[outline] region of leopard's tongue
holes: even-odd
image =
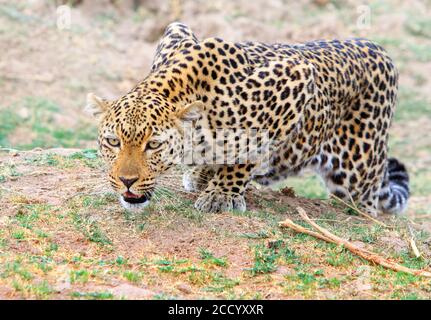
[[[126,192],[122,195],[126,198],[139,198],[142,197],[135,194],[128,191]]]

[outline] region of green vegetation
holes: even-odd
[[[10,146],[9,139],[20,130],[20,134],[24,134],[23,140],[28,142],[15,144],[14,147],[18,149],[32,149],[38,147],[48,148],[55,147],[79,147],[86,141],[94,141],[96,137],[96,131],[95,127],[86,125],[79,123],[73,128],[68,128],[61,124],[59,119],[61,107],[54,102],[45,98],[35,97],[27,97],[21,102],[0,110],[0,118],[4,119],[0,125],[0,146]]]
[[[407,90],[401,89],[399,95],[399,104],[397,109],[395,113],[395,121],[400,121],[415,120],[425,116],[431,117],[431,105],[430,101],[423,97],[419,94],[413,90]]]
[[[250,271],[252,275],[268,273],[275,271],[277,267],[276,262],[279,256],[274,248],[268,248],[263,245],[257,245],[254,249],[254,264]]]
[[[129,281],[130,282],[135,283],[139,283],[142,279],[143,275],[139,272],[129,271],[131,270],[127,270],[123,272],[123,277]]]
[[[106,292],[73,292],[70,297],[75,298],[91,299],[96,300],[104,300],[113,299],[114,297],[112,293]]]
[[[96,221],[93,221],[79,213],[74,211],[70,212],[73,223],[78,231],[80,231],[89,241],[97,243],[101,245],[112,245],[112,242],[105,234],[101,229]]]
[[[214,256],[209,250],[202,248],[200,248],[199,251],[200,257],[203,261],[204,263],[211,264],[216,266],[225,267],[227,266],[227,262],[225,257],[219,258]]]
[[[284,187],[292,187],[296,194],[303,197],[313,199],[326,199],[328,196],[325,186],[321,178],[314,174],[308,173],[303,176],[299,177],[291,177],[287,178],[285,182],[278,186],[280,189]]]
[[[13,164],[0,164],[0,183],[9,180],[14,180],[21,176],[22,175],[21,173],[17,171],[16,166]]]

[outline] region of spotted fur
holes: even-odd
[[[251,180],[267,185],[298,173],[305,168],[313,168],[323,177],[330,192],[345,200],[353,200],[374,216],[379,211],[398,213],[405,209],[408,197],[408,176],[404,166],[396,160],[387,159],[387,145],[388,133],[397,98],[398,73],[392,61],[383,48],[365,39],[321,41],[290,45],[252,42],[232,43],[215,37],[199,41],[188,27],[178,22],[168,26],[158,46],[150,74],[130,92],[116,101],[108,102],[91,95],[88,104],[100,121],[99,140],[102,156],[111,164],[110,181],[115,190],[122,194],[126,192],[144,197],[145,202],[151,197],[157,178],[185,156],[183,124],[188,122],[197,130],[205,128],[214,134],[217,128],[268,130],[271,143],[269,163],[251,162],[220,165],[202,163],[184,176],[184,185],[188,190],[201,192],[194,206],[203,211],[245,210],[244,192]],[[208,137],[203,134],[197,144],[204,150],[208,148]],[[120,178],[137,179],[132,186],[125,186]]]

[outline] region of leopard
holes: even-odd
[[[405,165],[395,158],[388,156],[388,135],[397,102],[399,72],[383,47],[365,38],[351,38],[343,40],[321,40],[291,44],[278,43],[270,44],[255,41],[233,42],[216,37],[199,40],[188,26],[178,21],[168,25],[158,44],[149,73],[125,95],[111,101],[89,92],[85,109],[97,120],[99,153],[108,166],[108,180],[125,209],[140,210],[150,203],[161,180],[174,167],[183,164],[188,169],[181,178],[185,191],[198,193],[194,208],[205,212],[246,211],[245,193],[252,182],[264,186],[270,186],[309,170],[316,172],[323,180],[329,193],[374,216],[380,213],[400,214],[405,211],[410,194],[408,173]],[[253,134],[258,137],[254,140],[254,157],[241,156],[252,148],[247,146]],[[229,161],[214,156],[216,148],[222,156],[232,152]],[[224,132],[221,140],[216,138],[220,130]]]

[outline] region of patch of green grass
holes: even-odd
[[[296,276],[300,281],[300,287],[297,289],[302,290],[303,290],[307,288],[311,285],[315,283],[317,281],[316,276],[316,275],[310,273],[298,272]]]
[[[112,242],[99,227],[96,221],[92,221],[87,218],[83,217],[79,212],[73,211],[70,214],[73,222],[77,230],[81,232],[89,241],[97,243],[101,245],[112,245]]]
[[[0,145],[5,146],[10,146],[8,138],[18,128],[22,129],[29,134],[31,138],[29,142],[22,143],[13,147],[20,149],[32,149],[38,147],[46,148],[57,147],[80,147],[84,141],[93,140],[97,137],[97,129],[93,126],[86,125],[81,123],[75,125],[67,128],[58,121],[56,117],[61,111],[61,107],[53,101],[40,97],[26,97],[25,99],[0,111],[0,118],[7,119],[0,124]]]
[[[318,282],[317,276],[315,274],[307,272],[298,272],[295,274],[285,276],[286,281],[283,285],[284,289],[287,293],[300,292],[306,296],[311,296],[315,290],[317,286]]]
[[[82,203],[81,201],[82,207],[84,207],[99,208],[108,205],[109,203],[116,202],[117,200],[117,196],[113,193],[103,193],[105,194],[91,195],[82,197]]]
[[[403,37],[371,37],[370,41],[371,40],[383,46],[391,55],[396,61],[398,66],[399,70],[404,71],[409,71],[408,64],[410,61],[417,62],[417,61],[425,63],[431,61],[431,55],[430,48],[431,50],[430,44],[420,43],[413,37],[409,38]],[[410,26],[412,31],[415,28],[413,24],[407,23],[406,26]],[[422,30],[418,29],[417,32],[422,32]],[[425,22],[421,25],[424,25],[429,22]]]
[[[23,3],[12,3],[8,4],[4,3],[0,6],[0,16],[4,16],[13,21],[15,21],[21,23],[28,23],[38,21],[40,22],[38,17],[31,15],[23,14],[23,10],[25,6]]]
[[[320,288],[325,288],[336,289],[340,287],[342,282],[343,281],[339,279],[334,277],[330,277],[332,278],[322,278],[318,279],[318,284]]]
[[[96,149],[84,149],[84,150],[74,153],[70,156],[70,158],[75,159],[88,159],[93,160],[98,158],[98,150]]]
[[[52,288],[46,280],[43,281],[37,284],[34,284],[26,286],[26,289],[36,296],[36,298],[41,299],[48,299],[51,294],[53,293],[53,289]]]
[[[90,224],[88,234],[87,236],[90,241],[98,243],[104,245],[112,245],[112,241],[105,235],[98,225],[94,222]]]
[[[298,264],[299,262],[299,257],[294,250],[290,248],[286,245],[285,245],[281,247],[279,251],[279,255],[284,261],[285,262],[289,264]]]
[[[304,242],[316,242],[316,238],[310,235],[302,233],[297,233],[295,234],[294,234],[292,238],[291,238],[293,242],[301,243]],[[304,227],[308,227],[308,226],[305,222],[301,220],[302,221],[294,221],[295,223]]]
[[[48,238],[49,236],[50,235],[45,232],[41,230],[37,230],[39,229],[35,230],[34,229],[34,233],[35,233],[37,237],[42,239],[44,238]]]
[[[409,19],[406,19],[406,21],[404,25],[405,29],[411,34],[415,36],[418,36],[426,38],[431,38],[431,19],[428,17],[421,16],[423,17],[421,17],[416,14],[412,15],[410,15]]]
[[[33,223],[39,219],[39,215],[37,213],[33,212],[30,212],[28,215],[26,211],[19,209],[17,213],[14,217],[19,224],[21,226],[28,229],[32,229],[33,227]]]
[[[103,161],[98,155],[98,151],[95,149],[84,149],[84,150],[74,153],[67,158],[71,159],[78,160],[82,161],[85,165],[91,168],[99,168],[102,164],[103,166]]]
[[[20,230],[16,230],[18,231],[13,231],[11,235],[13,239],[20,240],[21,240],[25,239],[25,235],[24,231]]]
[[[283,202],[283,204],[273,200],[268,200],[263,198],[261,199],[256,199],[259,204],[260,208],[261,207],[266,209],[262,212],[261,213],[261,217],[263,214],[263,219],[264,217],[266,221],[267,216],[268,217],[272,215],[268,212],[268,208],[269,209],[277,213],[284,214],[290,209]]]
[[[427,63],[431,61],[431,46],[427,44],[420,44],[412,43],[408,46],[410,47],[410,51],[414,59],[420,62]]]
[[[431,116],[431,103],[427,99],[423,97],[414,90],[410,89],[405,89],[401,88],[399,92],[399,103],[395,112],[394,116],[394,120],[397,121],[415,120],[421,117],[426,116]]]
[[[227,277],[221,273],[216,272],[218,273],[213,273],[211,276],[211,284],[203,289],[204,291],[211,292],[220,293],[233,288],[239,284],[241,282],[237,279],[232,279]]]
[[[9,180],[13,180],[17,178],[18,177],[22,176],[22,173],[18,172],[15,165],[13,164],[0,164],[0,183],[3,182],[5,182]]]
[[[244,233],[240,234],[240,238],[241,237],[249,239],[262,239],[269,238],[270,235],[269,235],[268,231],[264,230],[260,230],[260,231],[253,233]]]
[[[100,168],[103,164],[103,160],[97,157],[95,158],[91,158],[93,154],[93,149],[86,149],[88,150],[92,150],[87,153],[78,152],[73,154],[69,156],[63,156],[58,154],[52,153],[46,153],[29,156],[25,158],[25,162],[32,165],[43,166],[50,166],[64,168],[71,168],[81,163],[91,168]],[[85,156],[88,155],[88,158]]]
[[[195,215],[194,211],[198,212],[197,210],[193,210],[193,201],[189,199],[182,197],[178,197],[178,191],[171,189],[167,186],[158,186],[154,192],[154,196],[162,201],[161,207],[165,210],[172,212],[180,213],[189,217],[194,217]],[[197,220],[200,220],[199,216]]]
[[[16,114],[10,109],[3,109],[5,110],[0,110],[0,119],[2,119],[2,121],[0,121],[0,146],[10,146],[8,139],[9,134],[11,133],[20,125],[21,121],[20,117]]]
[[[403,286],[407,286],[413,283],[415,283],[419,281],[420,279],[420,277],[413,275],[401,272],[397,272],[395,276],[394,284],[397,285]]]
[[[322,180],[317,175],[313,174],[304,174],[304,176],[298,177],[289,177],[286,181],[281,184],[277,186],[277,188],[290,187],[294,189],[295,193],[299,196],[311,199],[328,199],[328,194],[326,188]]]
[[[70,281],[72,284],[77,283],[87,283],[89,279],[90,275],[90,273],[86,270],[74,270],[70,271]]]
[[[404,251],[400,253],[394,258],[399,258],[403,259],[401,264],[409,268],[416,269],[423,269],[429,267],[427,266],[431,264],[431,261],[422,257],[412,257],[408,251]]]
[[[194,273],[198,272],[199,273],[204,271],[203,269],[198,267],[194,265],[189,265],[191,266],[179,267],[177,268],[173,271],[177,274]]]
[[[386,48],[393,47],[400,47],[403,43],[403,39],[401,38],[383,37],[371,37],[370,40]]]
[[[129,270],[127,270],[123,272],[123,277],[129,281],[130,282],[135,283],[139,283],[142,279],[142,273]]]
[[[72,292],[71,295],[72,298],[82,298],[87,299],[102,300],[113,299],[114,297],[112,293],[108,292]]]
[[[357,216],[359,215],[357,210],[354,208],[347,206],[344,205],[344,207],[343,212],[347,215],[353,216]]]
[[[394,299],[407,300],[419,300],[424,299],[420,297],[418,293],[414,292],[406,292],[402,290],[397,290],[392,294],[392,298]]]
[[[33,279],[34,278],[33,274],[24,267],[21,259],[17,259],[12,262],[9,262],[4,265],[4,269],[2,271],[0,275],[0,277],[5,278],[10,277],[10,276],[15,274],[19,276],[22,280],[24,280],[28,281]]]
[[[0,249],[5,249],[7,247],[8,243],[8,239],[4,238],[0,238]]]
[[[32,263],[45,274],[49,271],[51,271],[53,267],[54,261],[52,258],[53,257],[45,256],[31,256],[28,260]]]
[[[193,209],[193,204],[190,200],[188,203],[188,207],[181,210],[181,214],[186,218],[196,223],[201,223],[204,219],[204,213],[198,210]]]
[[[353,225],[350,229],[350,230],[357,238],[359,240],[366,243],[375,243],[380,235],[381,235],[383,228],[382,226],[376,224],[371,226],[363,225]]]
[[[326,255],[326,262],[330,265],[336,267],[345,267],[351,265],[353,258],[352,254],[344,249],[343,247],[335,247],[333,250],[329,251]]]
[[[238,210],[234,210],[230,213],[235,216],[246,217],[256,219],[263,221],[268,224],[269,227],[274,228],[278,226],[279,218],[273,212],[280,213],[285,213],[288,211],[284,206],[284,210],[280,205],[276,204],[275,205],[272,201],[268,201],[262,198],[259,204],[263,209],[256,210],[250,211],[252,210],[247,210],[243,212]]]
[[[123,215],[125,219],[126,220],[130,223],[134,225],[139,232],[143,232],[144,231],[146,226],[147,226],[147,221],[146,221],[148,214],[149,213],[151,209],[147,208],[141,211],[137,212],[136,212],[128,210],[123,210]]]
[[[427,196],[431,194],[431,171],[427,168],[416,170],[410,174],[411,178],[411,189],[412,193],[416,195]]]
[[[25,159],[26,163],[41,166],[59,166],[59,165],[61,161],[60,156],[52,153],[44,153],[44,154],[28,157]]]
[[[29,204],[27,205],[23,205],[18,209],[17,213],[14,217],[14,221],[15,221],[21,226],[32,231],[34,223],[38,221],[41,215],[48,215],[54,210],[53,206],[46,204]]]
[[[164,272],[173,272],[174,270],[174,266],[170,265],[165,265],[163,266],[159,266],[158,269],[159,271]]]
[[[57,243],[51,242],[47,245],[49,246],[45,249],[45,253],[48,255],[52,255],[54,252],[58,251],[59,246],[58,245]]]
[[[272,272],[276,270],[277,268],[276,260],[278,259],[278,255],[274,248],[268,248],[261,244],[254,247],[254,264],[249,270],[253,276],[260,274],[264,274]]]
[[[227,259],[224,257],[219,258],[214,256],[212,252],[207,249],[203,248],[200,248],[199,251],[200,259],[202,259],[204,263],[209,264],[210,264],[222,267],[226,267],[227,265]]]
[[[180,260],[172,259],[159,259],[152,262],[153,264],[158,266],[158,270],[162,272],[170,273],[171,272],[180,273],[184,273],[190,271],[195,271],[198,269],[197,268],[193,266],[189,266],[183,267],[183,265],[188,263],[190,261],[186,259],[178,259]],[[143,262],[143,264],[151,264],[148,262]]]
[[[121,256],[118,256],[115,260],[115,264],[118,265],[122,266],[123,265],[127,264],[127,259]]]

